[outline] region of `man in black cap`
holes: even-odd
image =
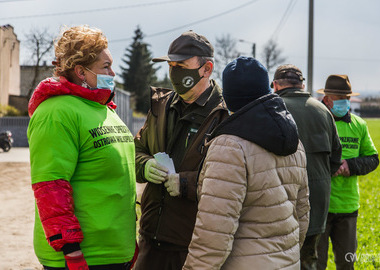
[[[327,108],[308,93],[304,91],[303,76],[301,70],[294,65],[287,64],[278,67],[275,73],[273,81],[271,85],[275,92],[282,97],[288,109],[297,123],[299,136],[306,150],[308,181],[310,193],[309,201],[311,206],[310,217],[310,221],[305,241],[301,251],[301,269],[317,269],[317,261],[318,257],[317,250],[318,245],[321,235],[325,231],[330,197],[330,184],[331,176],[339,169],[341,156],[341,146],[334,121],[333,117]]]
[[[144,125],[135,137],[136,151],[136,178],[139,183],[147,183],[141,201],[140,239],[139,243],[140,253],[134,269],[151,269],[170,270],[181,269],[187,256],[187,250],[194,226],[197,209],[196,190],[197,174],[199,166],[205,154],[204,143],[206,138],[220,122],[229,115],[224,104],[220,88],[210,77],[213,70],[213,47],[205,37],[189,30],[172,42],[166,56],[152,59],[156,62],[168,61],[169,66],[169,75],[175,91],[152,87],[151,107]],[[159,152],[167,153],[174,161],[175,172],[169,172],[167,168],[161,165],[152,156]]]

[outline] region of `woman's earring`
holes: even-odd
[[[85,88],[89,88],[89,86],[86,81],[85,79],[84,79],[81,85],[81,86]]]

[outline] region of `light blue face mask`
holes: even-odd
[[[92,73],[97,76],[97,85],[96,89],[108,89],[112,91],[110,92],[113,92],[115,87],[114,77],[109,75],[101,74],[97,74],[90,70],[91,69],[85,68]]]
[[[333,108],[332,106],[331,111],[335,116],[339,117],[343,117],[345,115],[346,115],[350,108],[350,101],[347,99],[343,99],[341,100],[337,100],[333,101]]]
[[[113,92],[115,87],[114,77],[109,75],[99,74],[97,74],[97,88],[100,89],[110,89],[112,93]]]

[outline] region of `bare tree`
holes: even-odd
[[[30,33],[25,35],[26,37],[25,46],[31,53],[31,57],[34,68],[33,80],[28,91],[27,98],[29,100],[37,83],[39,75],[40,69],[41,64],[45,58],[51,54],[54,44],[53,35],[48,32],[47,29],[33,29]]]
[[[233,60],[239,56],[239,53],[236,48],[236,40],[232,38],[230,34],[226,34],[216,38],[215,49],[215,66],[214,73],[217,79],[221,80],[222,78],[222,73],[226,65]]]
[[[266,67],[268,71],[268,73],[275,67],[285,62],[287,58],[282,56],[282,49],[279,48],[277,42],[272,39],[268,41],[268,42],[265,46],[262,55],[261,55],[264,60],[264,64]]]

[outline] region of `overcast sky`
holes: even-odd
[[[62,1],[52,0],[0,0],[0,25],[11,24],[21,43],[21,64],[26,64],[30,56],[23,46],[25,35],[34,28],[46,29],[55,36],[59,35],[61,25],[70,26],[84,24],[102,29],[109,41],[109,48],[114,59],[114,70],[120,74],[121,58],[130,44],[135,29],[138,24],[145,35],[144,41],[149,44],[153,57],[165,55],[170,43],[183,32],[191,29],[206,36],[214,45],[216,38],[229,33],[233,39],[247,41],[237,43],[237,50],[243,55],[250,55],[253,41],[256,45],[256,56],[261,62],[263,46],[272,38],[276,40],[287,59],[286,63],[295,64],[302,70],[307,81],[308,27],[308,0],[167,0],[141,0],[137,1],[125,0],[66,0]],[[354,91],[380,95],[380,0],[314,0],[314,67],[313,90],[323,88],[326,78],[331,74],[348,74]],[[159,76],[163,76],[167,70],[167,64],[161,64]]]

